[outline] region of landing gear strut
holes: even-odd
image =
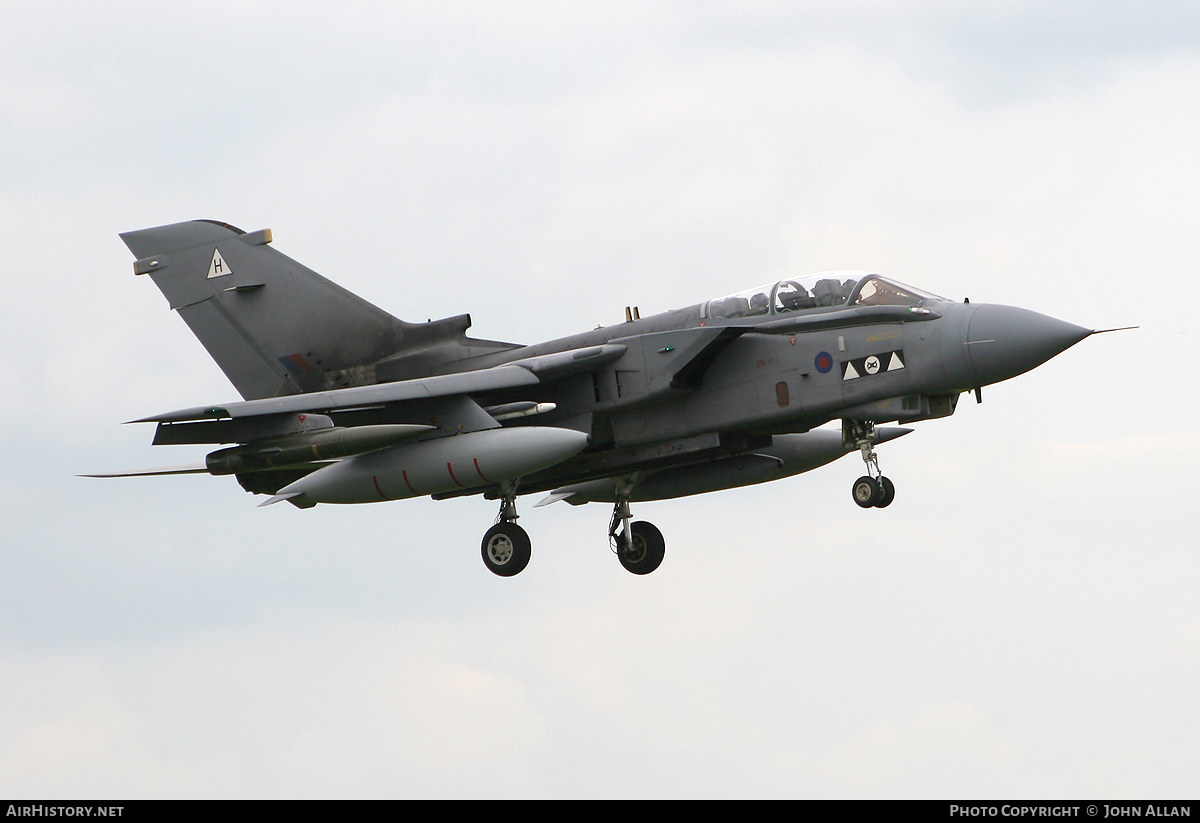
[[[484,563],[490,571],[499,576],[513,576],[524,570],[531,558],[531,542],[525,530],[514,522],[518,519],[515,502],[516,492],[515,484],[510,482],[501,485],[502,501],[496,524],[484,534],[481,550]]]
[[[858,448],[867,469],[867,474],[857,479],[852,487],[852,495],[856,504],[863,508],[884,508],[891,504],[895,496],[895,488],[893,482],[882,475],[874,449],[875,427],[873,421],[843,420],[843,441],[847,447]]]
[[[629,505],[633,482],[623,478],[617,480],[617,490],[616,501],[609,527],[610,544],[623,567],[629,572],[640,575],[649,574],[658,568],[665,556],[665,541],[660,531],[651,523],[644,521],[633,521]]]

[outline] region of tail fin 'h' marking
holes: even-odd
[[[228,267],[221,255],[219,249],[214,249],[212,260],[209,269],[207,277],[209,279],[232,274],[232,272]]]
[[[243,397],[248,400],[424,376],[444,363],[487,351],[512,348],[511,344],[469,339],[464,335],[471,322],[467,314],[425,324],[405,323],[268,246],[273,239],[269,230],[248,233],[224,223],[199,220],[124,233],[119,235],[135,256],[135,274],[148,274]]]

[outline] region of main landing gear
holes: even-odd
[[[644,521],[633,521],[629,506],[633,482],[623,479],[618,482],[617,500],[609,526],[609,543],[621,564],[629,572],[639,575],[649,574],[659,567],[665,556],[665,541],[660,531],[651,523]],[[496,575],[506,577],[517,575],[527,567],[531,556],[531,542],[525,530],[516,524],[518,517],[515,504],[516,492],[515,483],[506,483],[501,487],[502,501],[496,524],[485,533],[481,547],[482,558],[486,567]]]
[[[855,421],[845,420],[843,424],[843,439],[846,445],[858,448],[866,465],[868,473],[855,481],[852,488],[852,495],[856,504],[863,508],[886,508],[895,498],[895,488],[893,482],[882,475],[874,449],[875,427],[873,421]]]
[[[519,518],[516,509],[515,500],[516,494],[515,485],[506,483],[502,487],[502,501],[496,524],[484,534],[481,550],[483,560],[488,569],[497,575],[506,577],[515,575],[523,571],[528,564],[531,556],[531,542],[526,531],[514,522]]]
[[[629,503],[633,484],[621,478],[617,483],[617,497],[609,527],[609,541],[621,564],[629,572],[640,575],[649,574],[658,568],[665,556],[665,541],[660,531],[653,524],[646,521],[632,521]]]

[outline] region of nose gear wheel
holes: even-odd
[[[895,487],[891,480],[882,475],[874,448],[875,434],[875,426],[873,421],[865,421],[843,420],[843,442],[846,447],[858,449],[866,466],[867,474],[857,479],[852,486],[852,495],[856,504],[862,508],[885,508],[893,502],[895,495]]]

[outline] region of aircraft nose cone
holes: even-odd
[[[971,364],[980,378],[980,385],[987,385],[1011,378],[1030,370],[1045,362],[1091,334],[1090,330],[1031,311],[1009,306],[983,304],[976,308],[969,324],[966,346]]]

